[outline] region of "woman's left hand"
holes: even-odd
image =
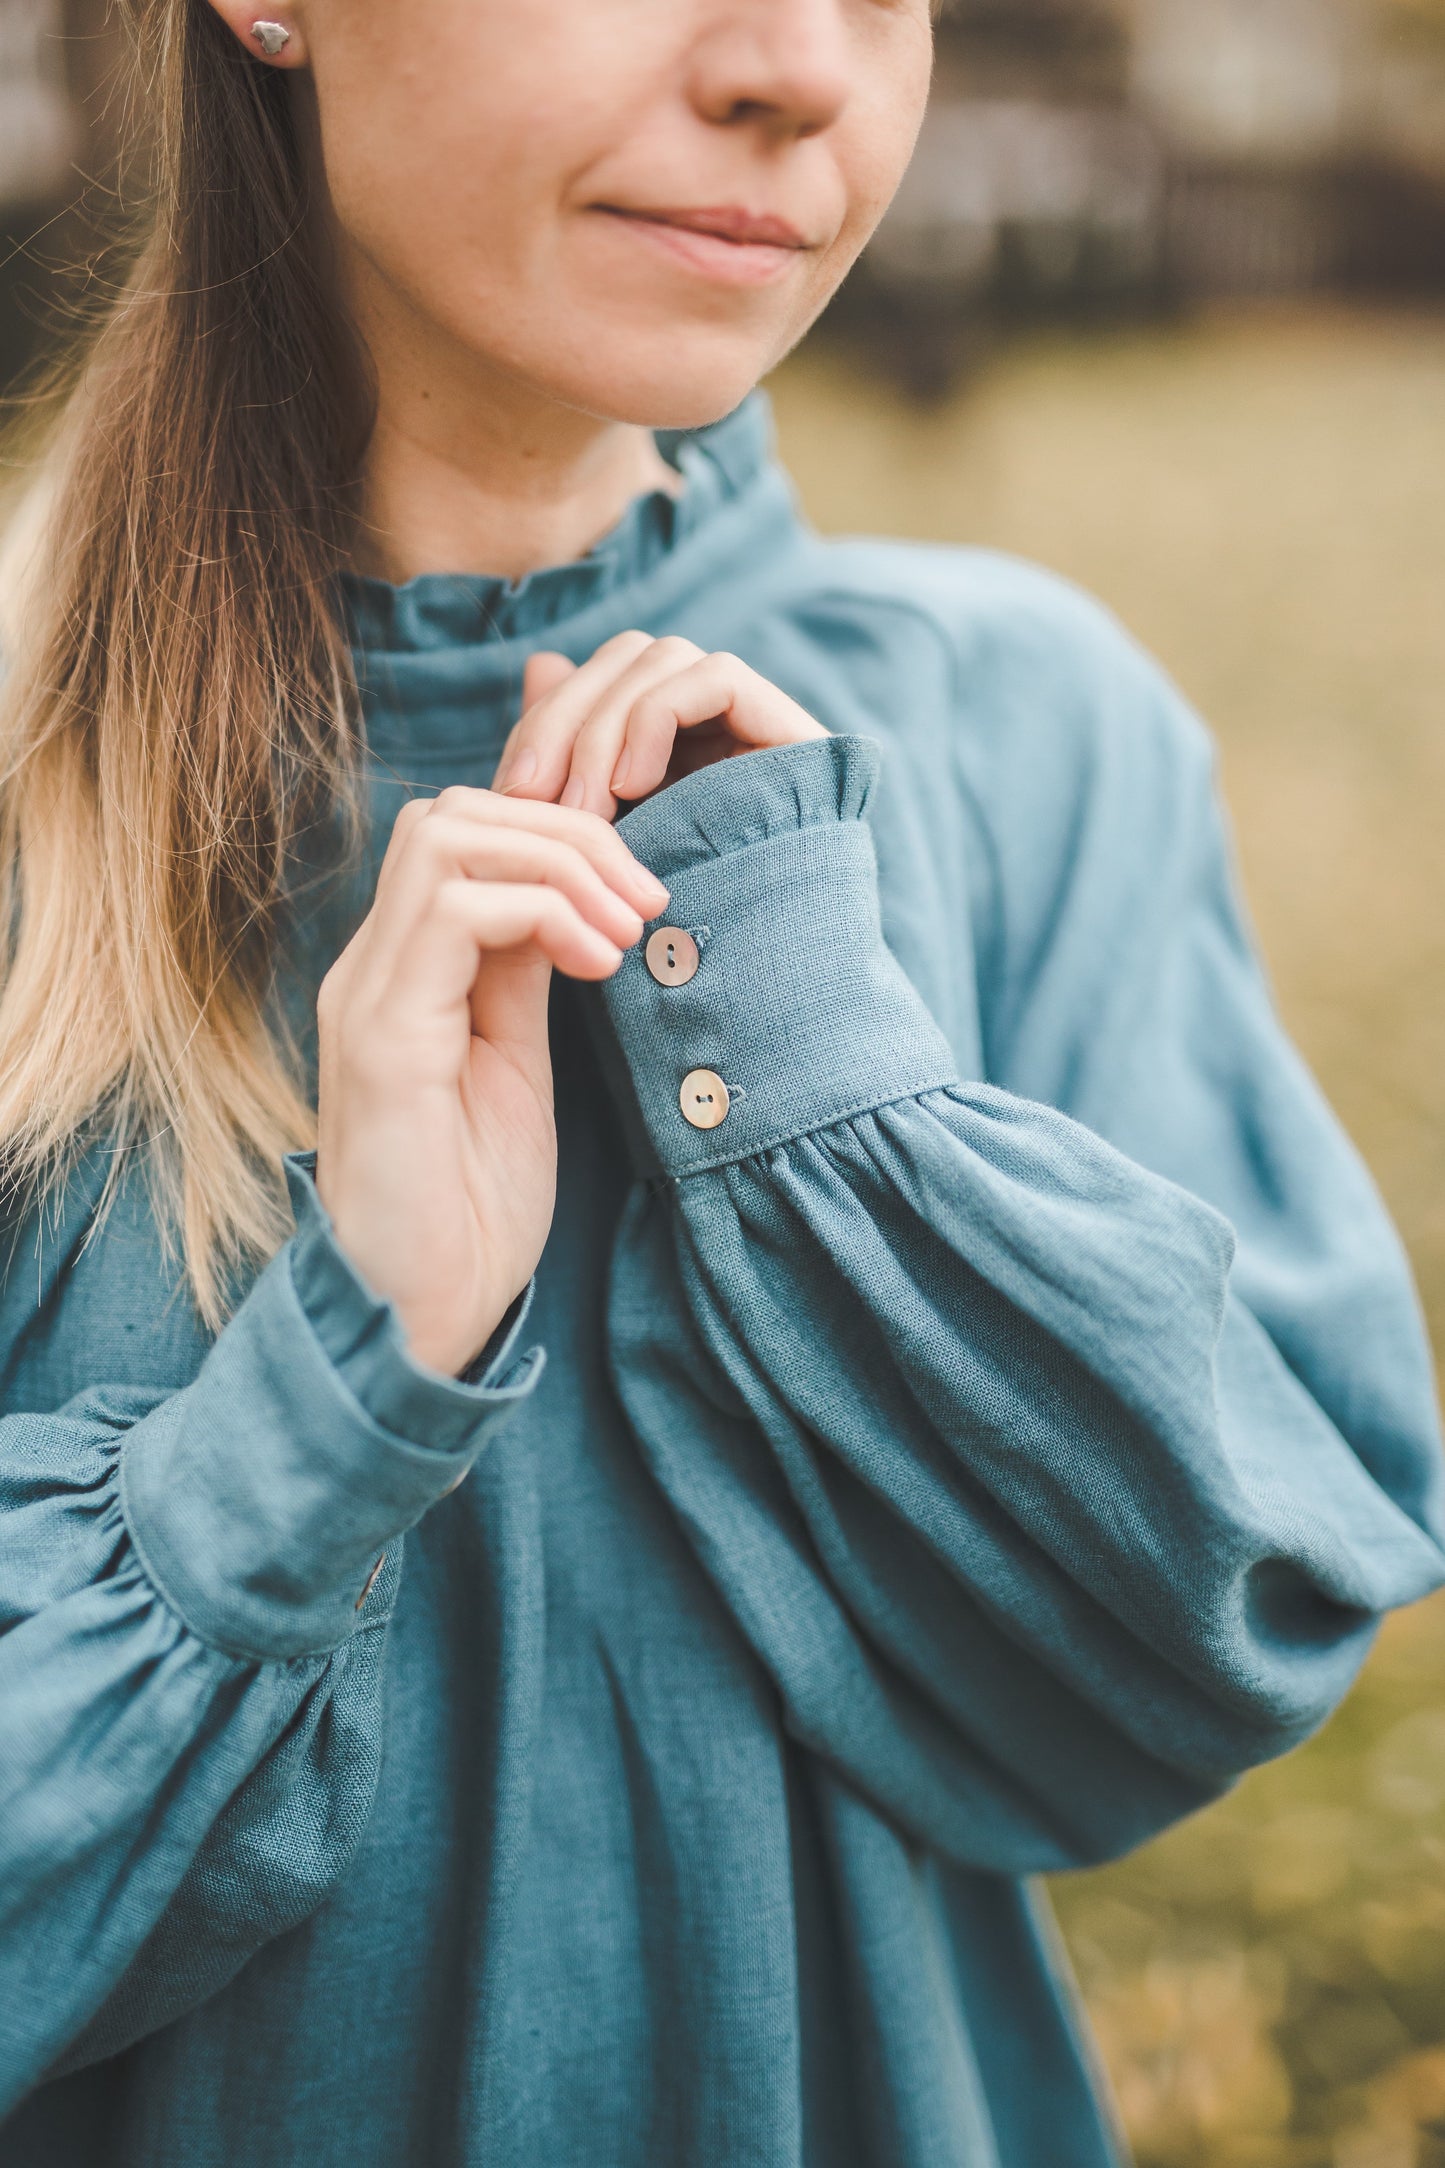
[[[522,715],[509,736],[491,787],[497,792],[585,809],[612,820],[622,801],[636,801],[703,766],[742,752],[828,735],[825,729],[794,702],[729,652],[707,653],[684,638],[627,631],[605,642],[580,668],[556,652],[535,652],[525,667]]]

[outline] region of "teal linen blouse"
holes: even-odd
[[[84,1161],[58,1214],[8,1218],[0,1358],[0,2154],[7,2168],[1106,2168],[1119,2154],[1034,1876],[1122,1853],[1312,1731],[1348,1689],[1381,1614],[1445,1580],[1445,1506],[1430,1365],[1405,1263],[1371,1183],[1280,1030],[1239,912],[1205,735],[1165,679],[1098,608],[1040,572],[975,552],[817,538],[799,519],[757,396],[716,429],[661,439],[686,491],[643,498],[589,557],[513,584],[474,578],[348,584],[375,812],[368,864],[328,882],[323,840],[302,878],[279,994],[304,1029],[320,976],[365,907],[391,820],[407,794],[491,777],[535,645],[578,657],[632,624],[738,652],[828,725],[829,739],[728,760],[653,797],[622,823],[702,951],[693,981],[659,987],[635,951],[605,989],[554,988],[560,1204],[535,1283],[462,1378],[425,1371],[334,1242],[304,1154],[285,1167],[299,1227],[210,1344],[132,1177],[88,1243],[104,1158]],[[681,1118],[679,1080],[699,1065],[725,1078],[732,1108],[706,1133]]]

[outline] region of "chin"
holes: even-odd
[[[554,391],[568,404],[611,420],[652,428],[694,430],[715,423],[733,410],[796,342],[793,336],[771,340],[729,337],[714,330],[669,328],[619,341],[611,354],[599,338],[589,355],[580,353],[564,372],[549,371]]]
[[[632,398],[597,405],[592,409],[615,420],[633,423],[655,430],[699,430],[726,417],[755,388],[764,372],[760,371],[729,379],[725,389],[715,385],[693,388],[674,384],[641,390]]]

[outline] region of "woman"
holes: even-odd
[[[273,22],[237,0],[147,0],[144,80],[159,130],[155,232],[68,408],[10,636],[5,803],[15,931],[0,1015],[9,1214],[0,1337],[0,2146],[7,2168],[558,2163],[1090,2167],[1118,2157],[1032,1875],[1120,1853],[1309,1733],[1348,1688],[1380,1614],[1441,1582],[1445,1529],[1429,1367],[1405,1266],[1367,1178],[1279,1031],[1234,902],[1206,739],[1159,674],[1095,608],[1037,573],[974,554],[815,539],[798,520],[751,387],[813,320],[876,222],[908,158],[930,72],[927,0],[298,0]]]

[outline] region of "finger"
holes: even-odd
[[[596,701],[575,735],[567,779],[560,792],[560,803],[593,812],[610,823],[619,807],[610,784],[626,739],[629,717],[638,700],[703,659],[702,651],[693,643],[676,635],[658,639],[629,666]]]
[[[578,668],[567,656],[555,651],[537,650],[528,657],[524,667],[522,701],[522,712],[526,711],[557,686],[565,682]]]
[[[482,882],[551,886],[567,897],[581,915],[621,947],[633,945],[642,935],[644,913],[606,880],[589,858],[571,843],[526,829],[442,816],[432,818],[418,834],[409,867],[410,891],[404,896],[398,892],[398,916],[404,916],[410,904],[419,915],[446,882],[459,876]]]
[[[583,664],[557,681],[524,711],[510,733],[491,784],[494,790],[554,803],[565,781],[572,740],[594,702],[652,641],[650,635],[629,629],[608,640]]]
[[[420,854],[440,878],[449,870],[444,857],[433,858],[439,840],[423,831],[432,824],[462,821],[482,830],[538,835],[578,850],[607,885],[645,918],[656,916],[668,901],[668,889],[637,859],[613,827],[592,814],[453,784],[432,799],[414,802],[423,819],[407,807],[399,814],[378,885],[378,900],[396,881],[409,854]]]
[[[378,888],[394,868],[415,825],[427,816],[434,801],[427,798],[417,797],[406,800],[397,813],[378,872]]]
[[[584,920],[567,898],[549,886],[478,882],[459,877],[445,883],[411,941],[397,949],[383,970],[372,957],[353,985],[342,1010],[332,1018],[328,1060],[360,1077],[383,1075],[395,1044],[405,1042],[414,1058],[450,1071],[464,1039],[497,1017],[533,1014],[546,995],[533,976],[538,966],[590,982],[610,977],[620,965],[624,950]]]
[[[401,1039],[420,1057],[429,1045],[450,1042],[462,1004],[473,1021],[485,1005],[476,984],[489,959],[540,962],[588,982],[609,978],[620,965],[624,950],[584,920],[567,898],[547,886],[510,883],[482,883],[459,877],[445,884],[411,940],[399,947],[356,993],[345,1021],[348,1065],[365,1070]]]
[[[550,887],[460,880],[448,884],[438,897],[428,941],[436,971],[435,989],[445,999],[469,995],[481,961],[492,955],[533,949],[567,975],[590,982],[612,976],[622,963],[623,950],[583,918],[568,899]]]
[[[720,722],[738,750],[754,750],[829,735],[825,728],[772,684],[728,652],[705,655],[674,676],[644,692],[633,705],[609,785],[615,797],[633,800],[659,787],[665,778],[678,732]]]
[[[523,715],[574,674],[578,666],[559,651],[537,650],[524,663],[521,711]],[[505,744],[493,781],[493,789],[525,786],[537,773],[536,754],[524,742],[514,745],[515,725]]]
[[[349,980],[359,969],[364,969],[363,957],[370,954],[391,909],[390,899],[412,834],[419,823],[426,818],[434,801],[422,798],[408,799],[397,812],[379,868],[372,903],[351,939],[326,976],[331,985],[322,987],[330,1007],[338,1006],[343,979]]]

